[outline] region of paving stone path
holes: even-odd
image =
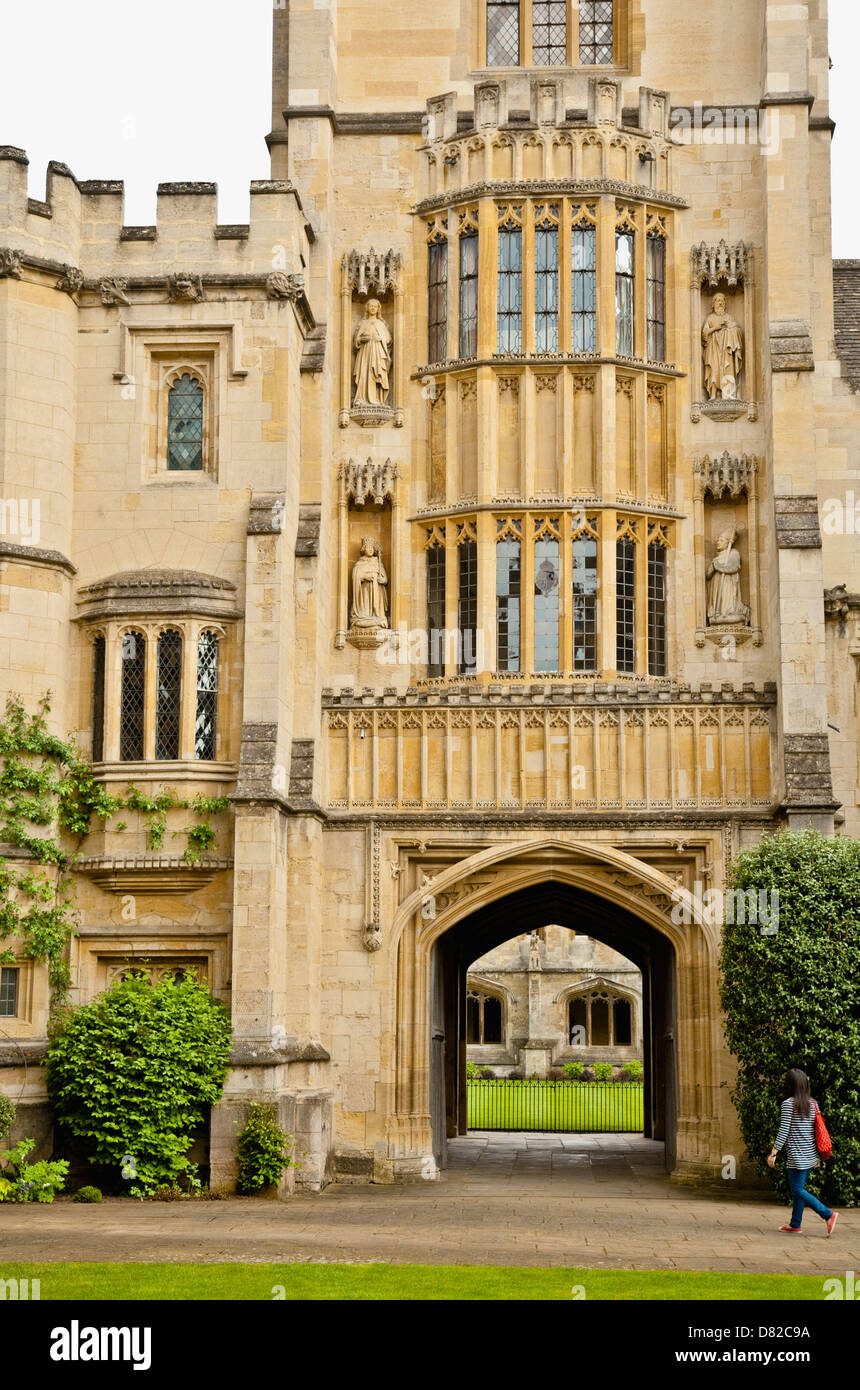
[[[784,1272],[843,1277],[848,1270],[860,1271],[860,1210],[843,1212],[832,1239],[825,1239],[823,1222],[807,1213],[800,1238],[778,1233],[788,1209],[758,1194],[688,1189],[671,1184],[662,1169],[662,1146],[637,1136],[475,1134],[451,1143],[450,1165],[441,1181],[407,1186],[334,1185],[317,1195],[301,1195],[282,1203],[239,1198],[218,1202],[156,1204],[116,1198],[96,1207],[64,1201],[45,1207],[0,1206],[0,1276],[4,1260],[175,1262],[192,1261],[288,1262],[295,1261],[430,1263]]]

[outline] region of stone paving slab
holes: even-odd
[[[144,1203],[118,1198],[93,1207],[62,1200],[51,1206],[0,1205],[0,1260],[171,1262],[363,1262],[479,1264],[638,1269],[736,1270],[754,1273],[802,1273],[829,1277],[860,1269],[860,1211],[843,1211],[833,1237],[827,1241],[820,1219],[807,1215],[801,1238],[778,1233],[788,1210],[764,1195],[738,1193],[737,1198],[672,1185],[662,1170],[662,1149],[643,1140],[613,1146],[607,1136],[599,1146],[569,1135],[542,1150],[518,1137],[472,1135],[451,1144],[450,1166],[439,1182],[400,1186],[333,1185],[319,1195],[301,1195],[282,1203],[250,1198],[212,1202]],[[487,1159],[502,1152],[501,1168]]]

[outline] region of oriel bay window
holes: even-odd
[[[614,64],[616,5],[612,0],[521,0],[484,0],[486,8],[486,63],[488,67],[530,66],[535,67],[560,67],[578,63],[584,66],[604,66]]]
[[[608,510],[538,514],[529,511],[446,520],[425,531],[427,655],[426,674],[432,678],[462,675],[568,675],[596,678],[615,675],[668,677],[668,562],[671,528],[665,520]],[[601,564],[612,556],[615,584],[601,583]],[[484,634],[494,638],[495,659],[485,666]],[[446,563],[454,568],[446,585]],[[491,568],[493,580],[482,568],[485,562]],[[485,613],[482,603],[495,605]]]
[[[92,753],[94,762],[197,761],[216,762],[218,755],[218,711],[221,632],[189,620],[165,625],[145,623],[126,626],[117,621],[108,624],[105,631],[94,634],[92,645]]]

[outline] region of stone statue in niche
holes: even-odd
[[[354,377],[355,387],[354,406],[359,406],[385,407],[389,398],[392,335],[381,316],[381,304],[376,298],[367,302],[365,315],[355,331],[353,342],[355,353]]]
[[[352,600],[351,629],[386,629],[388,625],[388,577],[376,542],[371,536],[362,539],[360,556],[354,566],[352,576]]]
[[[750,617],[750,608],[742,602],[740,578],[742,564],[740,553],[733,547],[738,534],[737,528],[730,528],[720,534],[717,541],[717,552],[707,572],[708,590],[708,619],[710,624],[748,624]]]
[[[739,378],[743,363],[743,346],[741,329],[734,319],[728,314],[726,296],[718,293],[714,298],[712,312],[705,322],[702,334],[704,352],[705,386],[708,399],[713,400],[720,398],[727,400],[737,399]]]

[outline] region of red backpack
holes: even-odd
[[[816,1148],[822,1160],[828,1160],[832,1154],[832,1142],[817,1103],[813,1102],[814,1108],[814,1133]]]

